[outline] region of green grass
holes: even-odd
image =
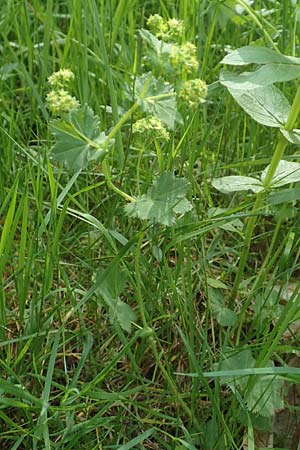
[[[276,385],[275,374],[286,380],[285,391],[292,385],[298,390],[299,374],[288,365],[299,349],[299,203],[281,205],[278,214],[265,210],[258,214],[250,249],[237,294],[232,300],[232,291],[244,240],[245,227],[237,231],[228,230],[229,216],[247,224],[256,198],[246,194],[222,195],[211,186],[212,178],[230,174],[257,175],[270,161],[278,138],[276,130],[259,125],[246,115],[227,92],[216,85],[227,46],[236,48],[253,43],[270,46],[270,38],[282,53],[299,56],[299,12],[291,1],[255,1],[250,12],[238,17],[223,1],[59,0],[2,1],[0,8],[1,57],[0,80],[0,232],[0,448],[17,450],[62,449],[167,449],[240,449],[245,438],[250,449],[255,450],[254,431],[274,418],[263,419],[249,400],[253,399],[264,369],[268,372],[266,380]],[[161,171],[171,171],[189,181],[188,199],[194,208],[171,227],[128,218],[124,211],[125,200],[110,189],[105,179],[104,165],[93,163],[80,173],[70,174],[65,166],[48,159],[54,139],[48,128],[50,116],[44,99],[49,89],[48,76],[63,66],[72,69],[75,75],[74,92],[81,104],[88,103],[100,119],[100,129],[109,132],[132,105],[124,93],[133,76],[142,75],[145,49],[136,37],[138,29],[145,28],[148,15],[157,13],[167,19],[174,17],[184,20],[187,40],[195,42],[200,63],[199,76],[211,85],[207,102],[193,113],[182,106],[182,120],[171,133],[171,140],[159,147],[135,141],[131,125],[139,117],[137,112],[117,131],[108,170],[114,184],[132,197],[146,192]],[[103,286],[120,283],[121,272],[127,281],[119,297],[134,310],[136,316],[128,333],[112,316],[103,298]],[[239,355],[250,349],[256,364],[242,385],[236,380],[236,392],[228,387],[227,363],[240,376],[238,369],[252,369],[228,358],[228,347]],[[230,304],[237,317],[236,322],[224,326],[220,317]],[[282,89],[293,100],[298,82],[289,82]],[[299,159],[297,146],[289,145],[285,154],[293,160]],[[275,436],[275,447],[291,445],[285,436]],[[210,208],[225,208],[212,217]],[[287,285],[290,290],[291,300],[284,296]],[[294,416],[300,413],[296,403]],[[285,366],[285,373],[275,371]]]

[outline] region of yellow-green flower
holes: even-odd
[[[184,31],[184,25],[182,20],[179,20],[175,18],[174,18],[167,20],[167,25],[168,29],[167,34],[167,40],[170,41],[177,41],[182,39]]]
[[[59,87],[63,87],[69,84],[74,78],[74,73],[69,69],[60,69],[59,71],[55,72],[51,75],[48,77],[48,81],[51,86],[54,87],[58,88]]]
[[[56,115],[67,113],[71,110],[77,108],[79,104],[78,100],[70,95],[67,91],[63,89],[59,89],[58,91],[53,90],[48,93],[46,97],[47,106],[52,113]]]
[[[166,128],[161,120],[154,116],[148,116],[150,117],[143,118],[136,121],[133,125],[133,133],[137,134],[144,138],[153,138],[164,141],[168,141],[170,137],[168,132]]]
[[[172,18],[166,21],[158,14],[154,14],[149,17],[147,23],[148,27],[155,36],[162,39],[163,41],[170,42],[181,40],[183,35],[184,29],[183,21],[175,18]]]
[[[178,91],[178,96],[183,102],[187,103],[188,106],[193,109],[205,102],[206,97],[208,88],[206,82],[200,79],[193,79],[184,82],[179,92]]]
[[[147,21],[147,25],[150,30],[154,34],[158,37],[163,38],[165,34],[168,30],[168,26],[162,17],[158,14],[153,14],[155,15],[150,15]]]
[[[196,46],[190,42],[188,42],[181,45],[173,44],[171,50],[170,57],[170,61],[173,67],[178,71],[185,70],[188,74],[194,71],[198,68],[198,64],[196,54]]]

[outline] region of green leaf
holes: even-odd
[[[130,332],[131,330],[131,323],[136,320],[136,315],[135,313],[129,305],[119,299],[117,299],[110,302],[109,314],[111,322],[114,323],[116,319],[120,325],[125,331]]]
[[[283,189],[279,191],[275,191],[270,193],[269,200],[271,205],[276,205],[283,204],[296,201],[300,199],[300,188],[290,188],[286,189]]]
[[[126,273],[115,265],[112,269],[104,271],[102,270],[98,271],[97,278],[102,280],[102,282],[98,284],[96,291],[97,294],[102,297],[106,305],[109,309],[109,318],[113,324],[116,320],[124,330],[130,332],[131,330],[131,323],[136,319],[136,315],[132,308],[127,304],[119,299],[119,295],[123,292],[126,283],[127,277]]]
[[[242,369],[255,368],[255,361],[250,350],[248,349],[243,349],[233,350],[229,348],[224,356],[224,358],[219,364],[219,371],[233,371],[232,375],[231,377],[223,376],[220,380],[222,384],[226,384],[235,385],[242,387],[246,387],[248,380],[248,376],[238,376],[234,377],[234,371]]]
[[[144,29],[138,30],[140,35],[146,44],[147,44],[159,55],[165,54],[169,54],[171,53],[172,45],[164,42],[160,40],[154,35],[149,31]]]
[[[280,131],[289,142],[294,144],[296,145],[300,145],[300,130],[298,129],[294,129],[291,131],[289,131],[283,128],[281,128]]]
[[[300,58],[289,56],[283,55],[269,48],[264,47],[252,46],[244,46],[233,51],[226,55],[220,63],[239,66],[250,64],[261,64],[263,65],[272,63],[285,64],[300,64]]]
[[[256,376],[254,385],[249,390],[249,384],[250,376],[230,377],[225,376],[220,379],[222,384],[228,384],[234,393],[238,389],[243,396],[248,409],[252,412],[267,417],[273,416],[275,413],[275,409],[281,408],[283,404],[282,399],[282,392],[283,382],[274,375],[261,375]],[[252,355],[251,351],[247,349],[238,351],[233,351],[229,349],[225,356],[225,359],[219,363],[219,369],[223,371],[229,370],[234,371],[234,370],[239,371],[241,369],[255,368],[255,360]],[[274,367],[273,361],[269,361],[268,367]]]
[[[210,208],[208,211],[208,216],[209,218],[213,218],[217,217],[219,218],[223,217],[227,219],[227,223],[220,225],[216,222],[216,227],[218,227],[226,231],[232,232],[241,233],[244,227],[244,225],[242,221],[241,220],[230,215],[226,215],[226,214],[229,210],[225,208],[221,208],[217,207],[219,208]]]
[[[176,214],[183,214],[192,209],[191,203],[185,198],[189,185],[188,181],[182,178],[178,179],[170,172],[165,172],[159,176],[153,184],[152,188],[146,194],[125,206],[125,210],[128,216],[133,217],[137,217],[143,220],[145,219],[151,222],[157,222],[167,226],[172,226],[175,222]]]
[[[250,177],[240,176],[227,176],[212,180],[213,187],[221,192],[225,193],[229,193],[239,191],[245,191],[250,190],[255,193],[262,191],[264,189],[262,183],[258,180],[254,178]]]
[[[278,82],[283,82],[292,80],[300,77],[300,65],[290,64],[268,64],[252,72],[245,72],[240,74],[236,74],[223,70],[220,74],[220,83],[228,88],[243,90],[249,90],[260,87],[268,86]]]
[[[256,121],[261,124],[272,127],[281,127],[286,123],[290,109],[290,105],[287,99],[279,89],[272,85],[262,88],[258,88],[247,91],[237,89],[229,88],[228,89],[230,93],[241,107]]]
[[[73,110],[69,113],[65,119],[60,119],[52,121],[49,126],[55,138],[55,143],[51,152],[51,158],[65,163],[71,171],[78,171],[87,167],[88,163],[92,160],[102,160],[106,154],[106,150],[101,147],[106,138],[105,133],[99,131],[99,119],[86,104],[84,107]]]
[[[265,417],[269,417],[275,415],[275,410],[283,408],[282,391],[283,385],[283,381],[278,378],[278,377],[270,375],[262,375],[257,378],[253,387],[250,392],[246,396],[246,403],[249,410],[253,413],[255,413]],[[272,366],[274,365],[271,361],[268,365]]]
[[[237,316],[235,312],[225,306],[225,300],[224,296],[220,290],[212,288],[208,288],[208,294],[212,309],[212,313],[215,318],[220,325],[225,327],[229,326],[233,326],[237,320]]]
[[[281,160],[278,165],[272,180],[271,185],[272,188],[276,188],[288,184],[300,181],[300,163],[292,162],[284,160]],[[267,173],[269,169],[268,165],[261,175],[261,179],[264,184]]]
[[[178,115],[177,110],[177,104],[175,92],[171,84],[166,82],[162,79],[156,79],[150,72],[137,78],[136,83],[136,91],[137,99],[143,111],[155,116],[167,125],[168,129],[174,129],[176,119]]]

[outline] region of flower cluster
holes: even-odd
[[[163,41],[168,42],[181,41],[184,33],[184,26],[183,21],[173,18],[166,21],[158,14],[154,14],[149,17],[147,23],[148,27],[155,36],[162,39]]]
[[[58,115],[65,113],[67,113],[71,110],[79,107],[79,103],[77,99],[69,94],[65,89],[62,88],[58,90],[52,90],[47,94],[46,99],[47,105],[49,109],[53,114]]]
[[[62,69],[52,74],[48,79],[49,83],[53,89],[47,94],[46,99],[47,105],[49,109],[53,114],[58,115],[65,114],[74,109],[78,108],[79,104],[78,100],[69,93],[65,88],[75,77],[73,72],[69,69]]]
[[[152,138],[163,141],[168,141],[170,137],[168,132],[166,128],[162,122],[157,117],[153,116],[149,116],[138,120],[133,124],[133,133],[139,134],[144,138]]]
[[[207,85],[204,80],[198,79],[191,79],[193,80],[188,80],[183,83],[181,88],[178,93],[178,97],[191,108],[193,109],[205,102],[205,98],[208,90]]]
[[[69,69],[60,69],[59,71],[55,72],[51,75],[48,77],[48,81],[51,86],[57,88],[61,88],[65,86],[71,82],[74,78],[74,73]]]
[[[196,46],[190,42],[185,42],[187,43],[181,45],[173,44],[171,50],[170,57],[170,61],[173,67],[178,71],[185,70],[188,74],[198,69],[198,63],[196,53]]]

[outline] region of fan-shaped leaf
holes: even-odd
[[[99,131],[99,119],[87,105],[82,108],[72,110],[65,119],[61,119],[55,120],[50,123],[50,129],[54,136],[56,141],[51,152],[51,158],[65,163],[71,171],[78,171],[84,169],[91,160],[100,160],[105,157],[106,151],[102,146],[106,138],[105,133]]]
[[[125,206],[125,210],[128,216],[148,220],[152,222],[157,222],[167,226],[171,226],[175,224],[176,214],[183,214],[190,210],[192,207],[191,203],[185,198],[189,184],[187,180],[183,179],[178,179],[171,173],[165,172],[154,182],[152,188],[144,195],[133,202]]]

